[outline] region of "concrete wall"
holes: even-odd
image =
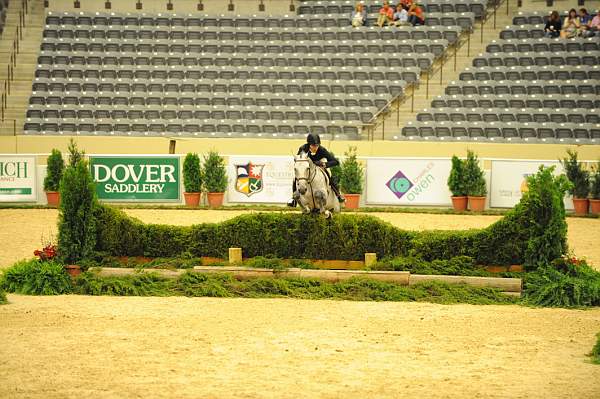
[[[578,151],[580,160],[600,160],[600,145],[521,144],[459,142],[444,142],[366,141],[324,141],[323,145],[341,156],[349,146],[357,146],[358,156],[427,157],[448,157],[454,154],[461,156],[466,154],[467,149],[472,149],[482,158],[554,160],[564,157],[568,148]],[[176,154],[183,154],[190,152],[202,153],[214,149],[225,155],[283,155],[295,153],[304,140],[272,139],[233,139],[173,138],[176,142]],[[170,137],[151,137],[147,138],[79,136],[75,138],[79,147],[89,154],[168,154]],[[70,137],[60,136],[17,136],[15,137],[0,137],[0,153],[41,154],[49,154],[54,147],[66,153]]]

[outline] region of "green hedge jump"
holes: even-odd
[[[243,215],[221,223],[206,223],[187,227],[147,224],[126,215],[121,211],[105,205],[97,205],[95,213],[97,224],[96,251],[113,256],[175,257],[183,255],[218,257],[226,258],[230,247],[242,247],[244,257],[267,256],[282,258],[361,260],[366,252],[375,252],[378,257],[417,256],[425,260],[446,259],[462,255],[471,256],[478,264],[495,265],[524,264],[529,268],[534,268],[566,253],[566,226],[563,201],[564,189],[562,180],[552,175],[552,169],[542,167],[537,174],[529,178],[529,190],[518,205],[503,218],[487,228],[461,231],[432,231],[416,232],[399,229],[374,217],[354,214],[340,214],[330,220],[293,213],[260,213]]]

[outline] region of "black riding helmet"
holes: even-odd
[[[320,145],[321,143],[319,135],[315,133],[309,133],[307,136],[307,143],[310,145]]]

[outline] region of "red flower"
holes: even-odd
[[[39,257],[41,261],[44,261],[53,259],[56,255],[56,248],[53,244],[49,244],[40,251],[41,250],[36,250],[34,251],[34,255]]]

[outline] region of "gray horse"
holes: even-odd
[[[331,188],[329,182],[330,177],[326,170],[320,167],[317,167],[307,155],[307,153],[302,153],[294,158],[294,168],[297,191],[293,194],[294,198],[298,203],[305,214],[312,212],[318,212],[322,215],[327,218],[331,217],[332,213],[340,213],[340,204],[335,194]]]

